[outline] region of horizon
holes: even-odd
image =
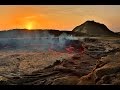
[[[50,29],[61,30],[65,30],[72,31],[76,26],[80,25],[85,22],[89,20],[93,20],[96,22],[102,23],[103,24],[107,26],[108,28],[109,29],[114,32],[120,32],[120,27],[119,22],[120,24],[120,20],[119,13],[120,15],[119,9],[120,11],[120,5],[0,5],[0,9],[1,13],[0,18],[0,31],[4,30],[19,29],[26,29],[30,30],[39,29]]]

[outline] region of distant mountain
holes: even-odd
[[[31,30],[23,29],[14,29],[6,31],[0,31],[0,38],[30,38],[43,37],[47,37],[52,36],[50,35],[57,37],[55,36],[60,36],[60,35],[64,36],[64,37],[68,35],[79,36],[116,36],[120,37],[120,31],[119,33],[115,33],[110,30],[103,24],[97,22],[91,21],[87,21],[82,24],[76,27],[71,31],[66,31],[68,30],[64,31],[57,30],[51,29],[35,29]]]
[[[103,24],[93,21],[86,21],[86,22],[74,28],[72,31],[76,33],[76,35],[83,35],[96,36],[118,36],[118,35],[111,31]]]
[[[63,34],[66,35],[71,35],[74,33],[71,31],[62,31],[50,29],[37,29],[33,30],[21,29],[15,29],[11,30],[5,31],[0,31],[0,38],[25,38],[23,37],[28,38],[26,37],[30,38],[28,37],[32,38],[39,37],[47,37],[52,36],[50,35],[57,37],[55,36],[59,36]]]

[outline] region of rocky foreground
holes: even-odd
[[[1,73],[0,80],[0,84],[3,85],[120,85],[120,41],[116,39],[104,40],[106,39],[87,39],[83,42],[87,47],[84,53],[83,54],[77,53],[73,55],[74,54],[69,54],[65,53],[61,54],[60,53],[56,53],[55,57],[52,56],[47,58],[47,55],[50,55],[45,53],[44,53],[47,60],[47,62],[51,62],[54,64],[45,64],[45,60],[41,65],[40,57],[44,57],[39,53],[35,54],[16,54],[5,56],[2,53],[0,60],[0,75]],[[35,59],[32,58],[34,57]]]

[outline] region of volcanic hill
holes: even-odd
[[[76,35],[81,35],[94,36],[117,36],[119,35],[115,33],[108,29],[107,26],[106,26],[103,24],[93,21],[87,21],[82,24],[74,28],[72,31],[76,33]]]

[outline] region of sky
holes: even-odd
[[[120,5],[0,5],[0,30],[16,29],[17,28],[21,29],[25,28],[30,29],[52,29],[67,30],[71,30],[75,28],[76,26],[80,25],[86,21],[89,20],[93,20],[104,24],[111,30],[115,32],[120,32]]]

